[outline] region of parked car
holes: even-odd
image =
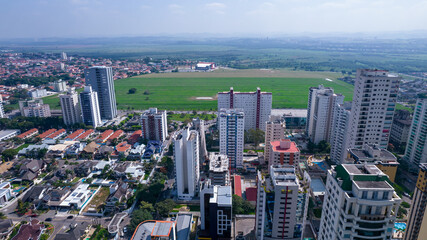
[[[72,219],[74,217],[71,215],[66,218],[68,219]]]
[[[52,221],[52,218],[46,218],[45,221]]]

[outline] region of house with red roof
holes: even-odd
[[[61,137],[66,134],[66,130],[65,129],[61,129],[57,131],[56,131],[45,138],[46,139],[51,139],[55,140]]]
[[[104,143],[108,140],[111,135],[113,135],[114,131],[112,130],[107,130],[105,131],[99,136],[98,137],[95,141],[97,142],[95,143]]]
[[[32,128],[34,129],[31,129],[17,136],[17,138],[24,139],[26,139],[34,136],[38,134],[39,132],[37,128]]]
[[[33,219],[28,224],[24,224],[19,228],[18,233],[10,240],[27,240],[31,239],[35,240],[39,239],[40,235],[44,232],[45,228],[44,224],[39,224],[39,222],[37,219]]]
[[[142,130],[138,130],[133,133],[132,134],[128,139],[129,144],[133,144],[132,145],[138,142],[141,137],[142,133]]]
[[[67,136],[65,139],[66,140],[72,141],[79,137],[79,136],[85,132],[83,129],[79,129],[75,131]]]
[[[125,141],[120,143],[115,147],[115,151],[111,154],[112,159],[113,158],[127,157],[128,156],[130,151],[132,147],[133,146],[129,144]]]
[[[52,134],[58,130],[56,129],[52,128],[54,129],[50,129],[46,131],[39,135],[40,138],[43,139],[47,138],[48,137]]]
[[[118,130],[114,132],[107,140],[107,141],[111,141],[115,139],[117,139],[124,135],[124,131],[122,130]]]
[[[85,140],[94,134],[94,130],[92,129],[90,129],[86,131],[77,137],[77,141],[78,140],[80,141]]]

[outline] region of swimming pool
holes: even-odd
[[[404,231],[405,231],[406,227],[406,223],[402,222],[397,222],[394,224],[394,228],[393,231],[396,232],[397,230]]]
[[[323,171],[327,171],[326,167],[325,166],[324,162],[313,162],[313,164],[315,164],[319,166]]]

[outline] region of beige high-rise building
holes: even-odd
[[[397,96],[399,89],[399,84],[401,79],[398,75],[392,74],[385,70],[358,69],[356,75],[351,113],[348,132],[348,148],[360,148],[365,144],[372,144],[377,145],[381,148],[386,148],[389,140]]]
[[[264,158],[264,162],[268,162],[270,156],[270,152],[271,142],[274,141],[279,140],[284,138],[285,124],[285,122],[278,120],[274,120],[276,121],[270,121],[266,122],[265,137]]]
[[[412,199],[412,205],[409,214],[407,227],[405,233],[404,240],[422,240],[426,239],[427,235],[427,213],[426,209],[427,201],[427,163],[422,163],[424,164],[420,164],[420,169],[415,190]]]
[[[80,123],[81,121],[80,107],[78,99],[79,99],[78,94],[74,89],[75,88],[70,88],[67,94],[63,94],[59,96],[62,112],[64,123],[67,125],[71,125],[76,123]]]

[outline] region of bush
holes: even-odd
[[[410,208],[410,204],[406,202],[402,202],[401,205],[402,207],[406,208]]]
[[[136,88],[132,88],[128,90],[128,94],[134,94],[138,91],[137,90]]]

